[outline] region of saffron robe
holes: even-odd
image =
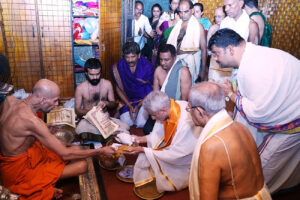
[[[39,199],[48,200],[52,200],[54,192],[54,187],[61,175],[65,166],[64,161],[56,154],[43,146],[37,140],[26,152],[17,156],[11,157],[5,157],[0,154],[0,164],[1,180],[4,186],[9,189],[14,193],[20,195],[20,200],[41,200]]]

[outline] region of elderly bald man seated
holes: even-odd
[[[0,108],[0,167],[1,181],[3,185],[14,193],[19,195],[21,199],[42,200],[49,200],[55,197],[60,197],[62,194],[62,190],[53,188],[58,180],[82,174],[87,171],[87,164],[84,158],[100,154],[112,155],[115,151],[110,147],[105,147],[97,149],[83,150],[77,147],[67,147],[54,136],[49,130],[44,122],[35,115],[37,111],[49,112],[53,108],[58,105],[60,90],[57,84],[47,79],[41,79],[35,85],[30,96],[23,100],[19,100],[12,96],[8,96],[2,104]]]

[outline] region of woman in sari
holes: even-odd
[[[147,40],[147,42],[144,47],[142,51],[142,55],[146,57],[147,59],[151,61],[154,47],[157,42],[158,38],[158,35],[155,35],[153,39],[147,35],[144,35]],[[154,4],[152,7],[152,16],[149,21],[152,28],[152,30],[156,30],[156,27],[159,21],[159,19],[162,13],[162,7],[158,4]]]
[[[160,45],[166,44],[166,43],[171,32],[176,24],[180,19],[179,15],[178,10],[176,10],[174,19],[166,21],[165,21],[161,24],[159,28],[162,33],[161,35],[158,35],[158,40],[153,51],[152,63],[156,66],[160,65],[159,64],[159,58],[157,58],[157,55],[159,55],[158,49]]]

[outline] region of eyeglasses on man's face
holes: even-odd
[[[200,108],[204,110],[201,106],[194,106],[188,105],[186,108],[187,113],[188,112],[192,112],[191,111],[197,108]]]

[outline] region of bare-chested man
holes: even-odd
[[[239,123],[233,121],[224,108],[225,108],[224,94],[220,86],[215,83],[209,82],[203,82],[192,87],[189,97],[189,104],[187,109],[191,114],[195,125],[204,127],[199,138],[194,151],[190,174],[190,182],[189,187],[191,200],[230,199],[242,199],[246,198],[268,200],[272,198],[265,184],[260,160],[255,142],[251,134],[246,127]]]
[[[248,15],[244,9],[243,11],[244,0],[223,0],[223,2],[227,16],[221,23],[220,25],[220,29],[226,28],[230,28],[236,32],[247,41],[256,44],[258,44],[260,39],[259,36],[259,29],[257,24],[254,20],[250,19]]]
[[[192,84],[191,76],[188,68],[182,65],[181,61],[176,59],[176,50],[174,46],[169,44],[165,44],[159,48],[160,67],[159,65],[154,72],[154,76],[153,89],[156,90],[160,90],[164,92],[171,98],[175,100],[183,100],[187,101],[190,88]]]
[[[50,200],[58,190],[54,190],[54,186],[57,180],[75,176],[86,172],[87,168],[87,164],[84,158],[100,154],[105,154],[110,155],[114,153],[113,149],[109,147],[87,150],[82,150],[77,147],[67,147],[62,143],[51,133],[44,122],[35,115],[37,111],[49,112],[53,108],[58,105],[60,90],[57,84],[47,79],[41,79],[35,85],[30,96],[23,100],[19,100],[12,96],[7,97],[1,106],[0,111],[0,166],[1,180],[2,184],[13,192],[19,195],[23,199],[43,199]],[[66,161],[73,161],[67,163]]]
[[[108,109],[114,109],[118,105],[113,101],[115,101],[113,89],[112,85],[110,81],[103,78],[101,78],[101,71],[102,67],[100,61],[95,58],[91,58],[86,61],[84,68],[86,77],[87,80],[82,83],[76,88],[75,97],[75,111],[78,116],[83,116],[95,106],[101,106],[105,111]]]
[[[207,79],[206,59],[207,59],[206,35],[203,27],[193,15],[193,3],[189,0],[181,0],[178,9],[181,20],[179,20],[172,30],[168,39],[167,44],[172,44],[177,50],[177,58],[185,62],[190,71],[192,79],[192,83],[194,83],[198,77],[202,80]]]

